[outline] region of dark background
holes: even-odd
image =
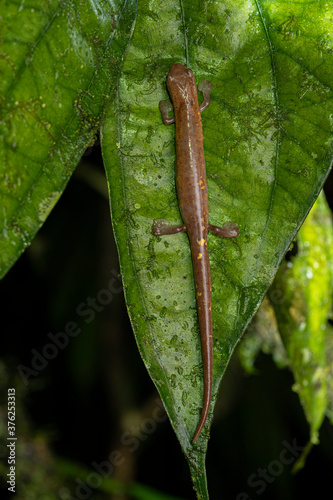
[[[17,396],[17,433],[21,441],[17,462],[21,472],[17,479],[19,498],[42,498],[75,498],[76,483],[65,460],[86,467],[89,473],[93,462],[99,463],[108,458],[111,451],[116,450],[125,458],[123,466],[115,466],[111,477],[146,484],[162,492],[189,500],[195,498],[186,461],[167,420],[137,435],[137,449],[131,452],[131,446],[122,439],[130,429],[151,418],[156,407],[157,392],[146,371],[138,352],[128,317],[122,293],[115,293],[110,303],[89,323],[76,313],[77,306],[107,286],[112,270],[119,272],[118,258],[112,231],[100,148],[97,144],[86,152],[64,193],[32,244],[0,283],[0,297],[2,309],[1,398],[5,402],[8,387],[15,387]],[[294,500],[322,496],[325,490],[332,492],[333,430],[326,419],[320,431],[320,444],[311,451],[305,468],[296,475],[291,475],[292,463],[279,468],[279,457],[286,443],[304,446],[308,439],[308,427],[297,395],[291,391],[293,380],[289,370],[278,370],[268,355],[260,355],[256,364],[259,374],[252,376],[245,375],[235,354],[222,383],[208,449],[207,470],[211,499],[261,499]],[[82,331],[37,375],[30,377],[26,387],[16,369],[19,364],[31,366],[32,348],[40,352],[48,341],[47,334],[61,332],[69,321],[75,321]],[[103,493],[95,489],[89,499],[115,498],[121,500],[132,498],[127,494]],[[326,194],[332,207],[333,193],[331,175],[326,184]],[[258,483],[258,476],[270,469],[269,480]],[[6,460],[6,448],[0,447],[2,458]]]

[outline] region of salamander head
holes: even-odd
[[[167,79],[167,86],[170,93],[172,93],[172,90],[176,88],[181,89],[185,89],[190,83],[194,83],[194,79],[193,72],[179,63],[177,63],[172,65],[169,71]]]

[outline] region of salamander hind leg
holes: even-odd
[[[228,238],[235,238],[238,236],[239,232],[238,224],[230,222],[225,222],[222,227],[216,226],[209,224],[208,226],[208,230],[216,234],[217,235]]]
[[[198,84],[198,90],[202,92],[204,99],[202,103],[199,108],[201,112],[205,110],[210,104],[210,93],[212,89],[213,85],[212,82],[209,81],[205,79],[203,81]]]
[[[155,219],[152,226],[152,231],[155,236],[168,235],[175,234],[186,231],[187,230],[185,225],[177,226],[171,226],[168,220],[164,219]]]
[[[163,100],[159,102],[159,111],[160,109],[162,119],[164,124],[167,125],[174,123],[175,120],[174,117],[169,117],[168,114],[173,110],[173,106],[169,100]]]

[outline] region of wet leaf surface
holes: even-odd
[[[86,147],[94,141],[107,105],[113,95],[116,81],[130,36],[136,12],[136,2],[100,2],[94,3],[84,0],[69,2],[56,0],[36,2],[30,0],[22,3],[5,1],[2,7],[0,65],[0,189],[1,202],[0,223],[1,232],[0,247],[0,277],[4,275],[30,242],[58,200]]]
[[[103,129],[103,152],[110,189],[113,223],[118,246],[128,308],[140,352],[148,370],[162,397],[172,424],[189,463],[198,498],[208,498],[204,464],[209,432],[208,425],[194,447],[191,442],[201,411],[203,384],[201,355],[190,250],[186,234],[156,238],[150,233],[154,218],[166,218],[173,224],[181,224],[175,188],[174,173],[175,151],[173,126],[164,127],[159,113],[158,102],[167,98],[165,79],[171,63],[179,62],[192,68],[198,83],[205,78],[213,83],[212,104],[202,115],[210,208],[210,223],[217,225],[230,221],[239,223],[240,231],[237,241],[227,241],[210,234],[208,242],[212,272],[214,340],[214,391],[210,420],[219,385],[234,348],[272,281],[280,262],[317,196],[329,171],[332,158],[332,40],[328,34],[332,21],[332,3],[238,2],[207,2],[199,8],[188,1],[181,5],[173,2],[160,3],[152,1],[140,3],[136,30],[119,85],[117,98]]]

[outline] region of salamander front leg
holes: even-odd
[[[216,234],[217,235],[228,238],[235,238],[238,236],[239,232],[238,224],[230,222],[225,222],[222,227],[216,226],[209,224],[208,226],[208,230]]]
[[[210,104],[210,93],[212,89],[213,85],[212,82],[209,81],[205,79],[203,81],[198,84],[198,90],[202,92],[204,99],[202,103],[199,108],[201,112],[207,108]]]
[[[159,102],[159,111],[160,109],[162,119],[164,124],[167,125],[174,123],[175,121],[174,117],[169,117],[168,115],[173,109],[173,107],[169,100],[164,100]]]
[[[185,225],[177,226],[171,226],[168,220],[164,219],[155,219],[152,226],[152,231],[155,236],[168,235],[175,234],[186,231],[187,230]]]

